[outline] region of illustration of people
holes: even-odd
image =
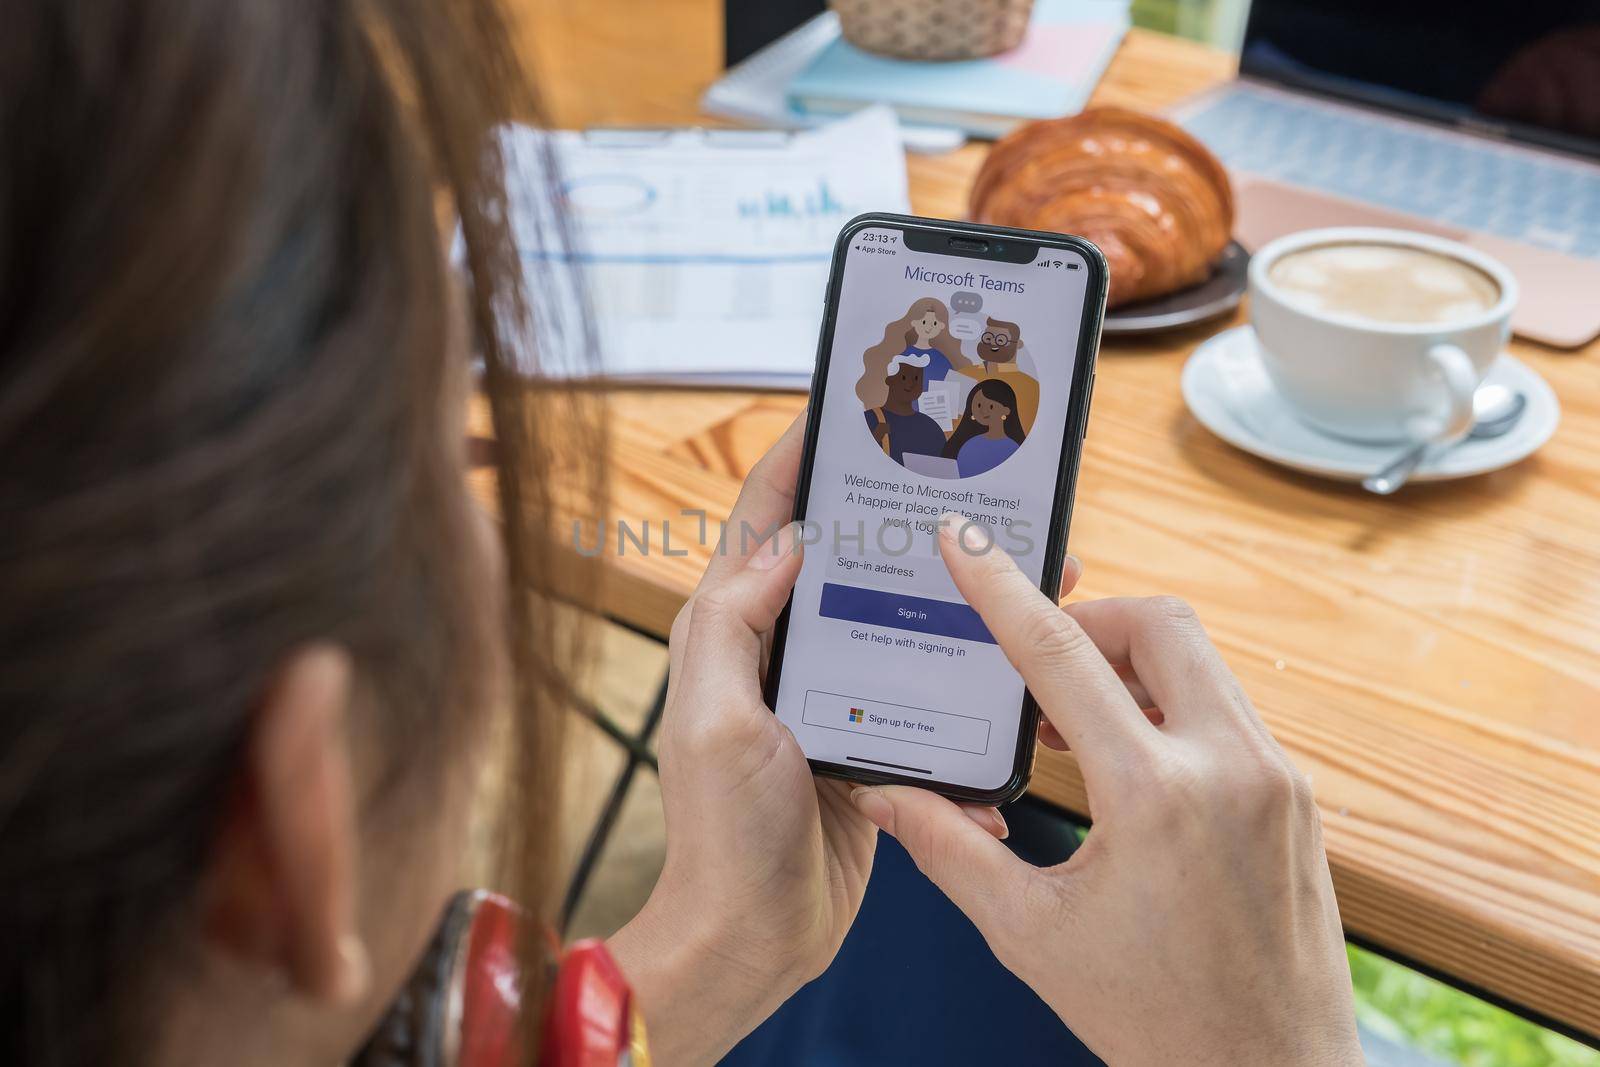
[[[1016,452],[1026,436],[1018,411],[1018,398],[1010,384],[998,378],[979,381],[969,394],[965,411],[943,450],[943,456],[957,461],[958,477],[965,478],[988,472]]]
[[[967,367],[957,368],[957,372],[976,381],[1003,381],[1015,395],[1015,410],[1024,433],[1030,432],[1037,412],[1039,397],[1038,381],[1017,365],[1017,355],[1023,343],[1019,324],[990,316],[987,320],[984,331],[978,339],[977,348],[981,362]]]
[[[933,418],[944,432],[948,432],[970,385],[967,378],[952,386],[951,372],[970,365],[972,361],[961,349],[961,343],[949,333],[950,315],[943,301],[931,296],[914,300],[904,316],[888,324],[882,340],[865,354],[869,366],[886,362],[895,355],[903,356],[914,363],[923,363],[924,392],[917,400],[916,407],[919,412]]]
[[[874,348],[866,352],[866,369],[855,389],[865,408],[864,417],[874,439],[895,462],[903,464],[905,452],[940,457],[946,444],[945,433],[939,423],[916,409],[916,403],[923,393],[926,372],[932,357],[925,353],[892,353],[880,364],[875,355],[880,349]]]
[[[925,384],[944,380],[951,370],[968,365],[970,361],[962,354],[959,342],[949,333],[950,314],[944,303],[933,296],[916,299],[902,318],[888,324],[882,341],[866,354],[868,364],[881,359],[885,365],[892,354],[926,359],[923,376]]]

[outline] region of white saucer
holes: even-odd
[[[1358,481],[1394,458],[1403,447],[1394,443],[1370,444],[1339,439],[1320,432],[1300,421],[1276,391],[1259,359],[1257,339],[1251,326],[1241,325],[1208,339],[1195,350],[1182,371],[1182,393],[1191,412],[1211,432],[1244,451],[1297,470],[1339,480]],[[1416,481],[1446,480],[1481,474],[1513,464],[1539,449],[1551,436],[1559,423],[1560,407],[1550,386],[1526,364],[1503,352],[1485,379],[1524,393],[1528,406],[1513,430],[1498,438],[1464,442],[1428,455],[1412,477]]]

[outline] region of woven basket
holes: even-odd
[[[963,60],[988,56],[1016,47],[1025,36],[1034,0],[829,0],[830,6],[837,13],[843,37],[857,47],[876,54],[912,60]]]

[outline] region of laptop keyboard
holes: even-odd
[[[1185,112],[1181,123],[1232,168],[1583,257],[1600,259],[1600,164],[1553,159],[1406,122],[1273,92],[1265,92],[1240,84]]]

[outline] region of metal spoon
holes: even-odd
[[[1498,384],[1487,384],[1480,387],[1473,396],[1474,424],[1463,439],[1480,440],[1498,437],[1510,431],[1520,419],[1527,405],[1526,395]],[[1424,441],[1414,445],[1380,471],[1362,480],[1364,489],[1379,495],[1390,495],[1402,487],[1420,464],[1434,441]],[[1449,442],[1446,449],[1460,442]]]

